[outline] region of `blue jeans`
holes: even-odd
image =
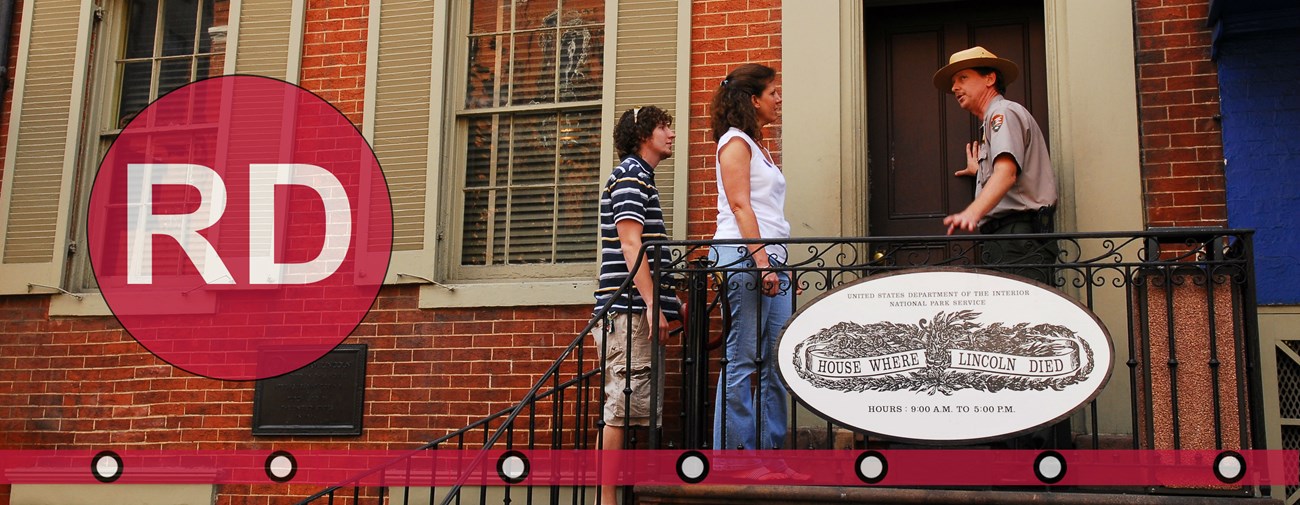
[[[727,299],[730,305],[731,326],[725,340],[725,361],[720,372],[716,398],[713,445],[714,449],[782,449],[787,431],[788,409],[788,394],[780,379],[775,353],[777,338],[792,313],[794,290],[787,272],[779,272],[780,284],[779,292],[774,296],[762,295],[760,271],[729,271],[726,276]],[[746,255],[744,246],[730,245],[711,248],[710,257],[722,269],[754,269],[754,261]],[[757,385],[751,383],[756,374]]]

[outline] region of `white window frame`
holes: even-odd
[[[512,281],[513,291],[521,295],[520,301],[534,298],[525,294],[537,290],[537,298],[548,298],[549,287],[562,288],[561,293],[595,287],[594,280],[598,265],[598,227],[592,227],[590,260],[582,262],[510,265],[462,265],[465,173],[467,164],[468,118],[485,114],[550,110],[558,112],[579,109],[599,109],[601,118],[600,149],[600,174],[605,175],[609,170],[602,161],[612,159],[611,127],[606,120],[612,113],[614,86],[613,76],[614,44],[609,42],[616,40],[617,2],[607,2],[604,7],[603,56],[604,60],[600,100],[541,105],[505,106],[469,110],[464,106],[465,101],[470,17],[468,3],[454,2],[450,12],[450,37],[446,95],[447,126],[443,141],[448,161],[440,178],[444,183],[438,230],[440,252],[438,256],[447,259],[440,267],[439,276],[453,283],[478,283],[494,285],[503,281]],[[517,281],[527,281],[532,286],[520,287]],[[582,293],[583,300],[591,299],[590,291]],[[594,198],[590,203],[593,208],[599,203]],[[593,184],[599,185],[603,180],[601,176]]]
[[[97,3],[100,17],[91,29],[93,47],[84,114],[86,121],[80,134],[81,149],[77,156],[73,196],[69,244],[74,253],[67,256],[63,265],[65,290],[78,293],[80,297],[69,301],[67,296],[57,297],[51,302],[50,315],[106,315],[111,313],[99,292],[89,260],[90,251],[86,231],[91,220],[86,211],[99,164],[122,129],[116,118],[120,115],[121,75],[118,71],[119,62],[123,60],[129,26],[130,0],[105,0]],[[229,3],[226,26],[214,25],[208,32],[213,38],[224,37],[237,21],[239,0],[214,0],[214,4],[224,1]],[[213,59],[222,54],[222,66],[211,74],[218,75],[230,73],[233,67],[234,41],[227,38],[223,52],[201,53]],[[176,58],[157,56],[163,41],[160,36],[164,0],[159,0],[158,20],[155,26],[154,55],[148,57],[150,61]],[[149,97],[150,103],[158,97],[159,69],[154,68],[151,75]],[[200,54],[187,54],[192,59]],[[208,49],[216,47],[216,40]]]

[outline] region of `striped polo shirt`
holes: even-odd
[[[599,279],[599,286],[595,293],[597,311],[608,301],[628,277],[628,267],[622,251],[616,225],[618,221],[629,219],[642,223],[642,243],[659,240],[668,240],[658,191],[655,185],[653,168],[638,156],[634,154],[628,156],[615,168],[604,186],[600,202],[601,263]],[[614,312],[644,313],[645,305],[637,289],[629,289],[628,296],[620,296],[611,307]],[[670,286],[666,284],[660,288],[660,306],[669,320],[680,320],[680,304]],[[660,265],[666,265],[671,261],[669,251],[664,248],[658,260]],[[648,254],[653,255],[655,250],[649,249]]]

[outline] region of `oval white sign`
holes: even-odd
[[[1098,394],[1111,374],[1113,351],[1107,328],[1086,307],[1045,285],[998,273],[932,268],[877,275],[831,290],[800,310],[789,322],[777,345],[781,377],[807,408],[847,426],[887,438],[908,442],[951,443],[978,442],[1009,438],[1065,418]]]

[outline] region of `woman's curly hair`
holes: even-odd
[[[719,140],[731,127],[739,128],[752,138],[757,139],[762,125],[758,124],[756,113],[751,97],[760,96],[769,84],[775,79],[776,71],[772,68],[761,64],[749,63],[736,68],[723,80],[712,101],[712,133],[715,141]]]
[[[630,109],[624,112],[617,123],[614,130],[614,140],[616,149],[620,159],[624,158],[631,154],[637,153],[642,143],[653,135],[654,130],[660,126],[671,126],[673,119],[671,115],[656,106],[652,105]]]

